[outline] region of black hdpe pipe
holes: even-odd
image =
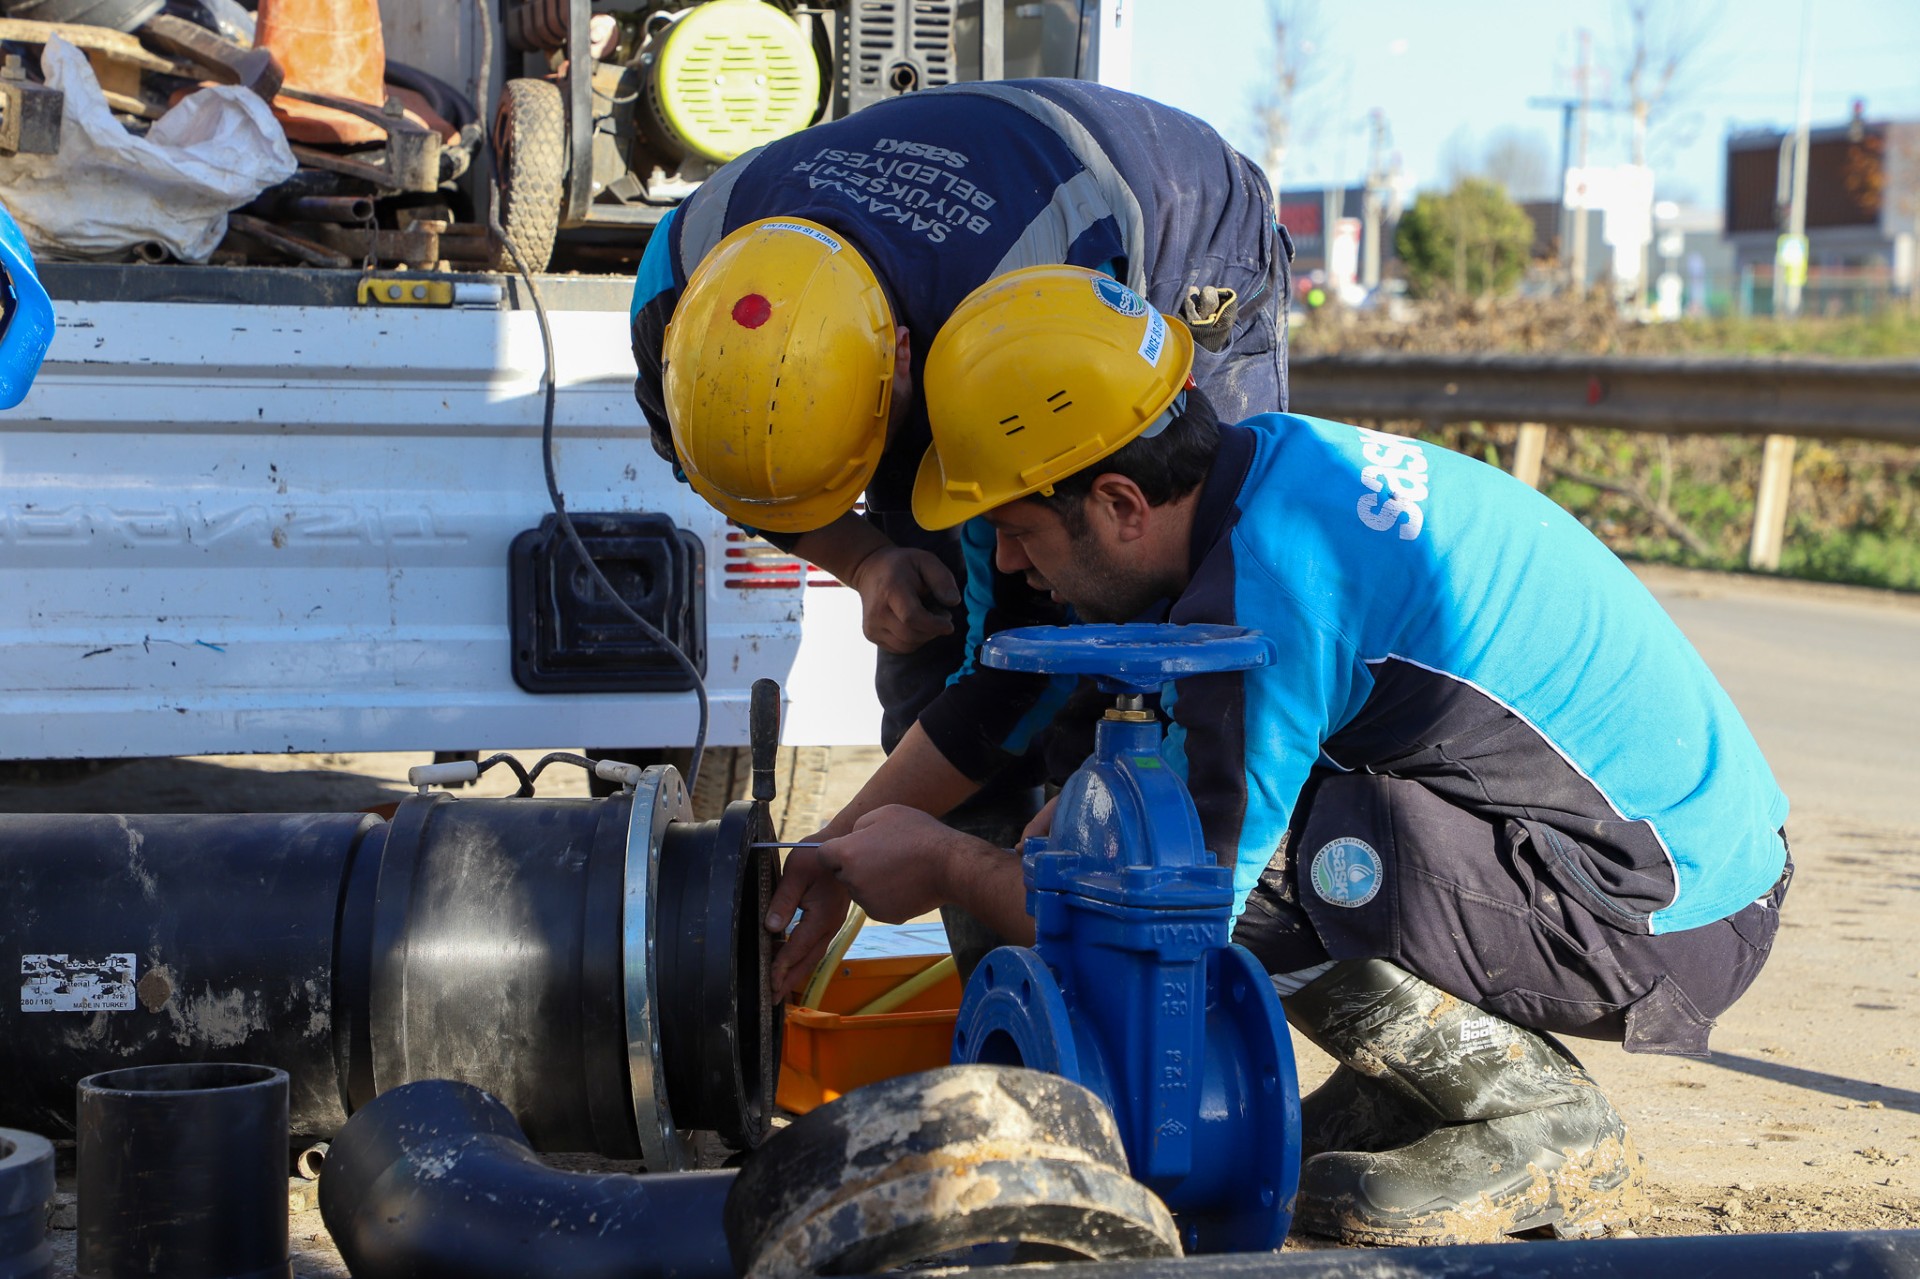
[[[564,1276],[568,1279],[734,1279],[722,1224],[722,1206],[736,1175],[729,1171],[681,1172],[647,1176],[568,1173],[542,1164],[506,1106],[477,1088],[447,1081],[422,1081],[388,1091],[356,1114],[333,1141],[320,1178],[319,1203],[328,1230],[355,1279],[524,1279],[528,1276]]]
[[[76,1279],[144,1279],[155,1274],[214,1279],[287,1279],[291,1275],[286,1168],[288,1145],[287,1074],[272,1067],[224,1063],[196,1063],[128,1068],[95,1074],[79,1082],[77,1162],[78,1220]]]
[[[1350,1279],[1359,1274],[1371,1279],[1805,1279],[1809,1276],[1846,1276],[1850,1279],[1920,1279],[1920,1229],[1859,1232],[1823,1232],[1434,1246],[1363,1250],[1337,1249],[1292,1253],[1218,1254],[1180,1259],[1102,1262],[1073,1267],[1073,1279]],[[968,1279],[1031,1279],[1031,1268],[998,1267],[971,1269]]]
[[[55,1159],[51,1144],[39,1135],[0,1127],[0,1279],[44,1279],[52,1274],[52,1249],[45,1237],[47,1204],[55,1189]]]
[[[752,845],[772,838],[764,801],[733,803],[719,821],[696,822],[677,773],[647,769],[635,789],[603,800],[412,796],[386,822],[366,814],[150,816],[0,815],[0,970],[22,974],[22,998],[0,1003],[0,1124],[62,1137],[74,1133],[74,1086],[84,1075],[124,1067],[226,1059],[286,1070],[292,1132],[326,1138],[382,1091],[416,1079],[453,1078],[483,1087],[506,1102],[536,1148],[643,1160],[653,1172],[691,1166],[686,1129],[714,1130],[735,1147],[756,1145],[766,1131],[778,1058],[764,917],[775,873],[770,855]],[[755,687],[755,755],[770,761],[777,734],[778,687],[765,680]]]

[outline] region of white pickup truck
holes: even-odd
[[[543,354],[536,321],[514,277],[448,279],[464,302],[446,306],[362,304],[355,272],[51,265],[44,271],[59,329],[33,392],[0,422],[0,759],[517,747],[683,748],[694,740],[697,702],[670,664],[566,570],[543,574],[539,555],[522,555],[516,602],[512,548],[550,513],[541,460]],[[855,594],[734,528],[677,481],[652,450],[633,398],[624,280],[550,277],[542,282],[557,347],[555,466],[568,506],[626,594],[704,660],[715,746],[746,742],[748,690],[755,677],[779,678],[789,698],[785,740],[815,745],[873,742],[878,726]],[[635,515],[616,528],[584,517],[601,512]]]
[[[598,596],[549,530],[541,447],[545,361],[537,318],[520,277],[416,272],[390,278],[349,270],[89,264],[44,266],[59,328],[36,386],[0,427],[0,760],[56,760],[225,753],[554,748],[683,750],[696,740],[697,702],[679,668]],[[783,742],[808,749],[876,741],[880,716],[855,593],[729,524],[673,477],[653,451],[633,397],[626,276],[542,276],[556,350],[554,450],[559,485],[593,553],[630,601],[703,666],[710,703],[709,746],[745,746],[751,682],[773,676],[786,690]],[[1079,75],[1125,86],[1130,54],[1127,1],[770,0],[821,58],[821,112],[836,115],[923,84],[1018,75]],[[618,131],[618,108],[603,122],[585,74],[546,76],[552,60],[622,76],[665,75],[651,51],[690,18],[712,16],[717,31],[741,11],[644,0],[646,45],[621,68],[583,58],[596,0],[516,0],[503,11],[507,42],[482,39],[488,6],[462,6],[463,23],[418,0],[383,3],[387,53],[468,88],[484,82],[575,96],[570,116]],[[572,157],[532,201],[530,149],[509,145],[508,238],[540,240],[536,270],[558,230],[640,236],[661,206],[601,177],[648,153],[644,129],[609,163],[599,132],[580,127],[565,135]],[[713,779],[731,790],[744,752],[723,750]],[[698,96],[697,58],[666,89]]]

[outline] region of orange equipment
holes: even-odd
[[[385,51],[378,0],[258,0],[255,47],[269,50],[283,69],[288,86],[357,100],[379,108],[385,102]],[[281,97],[273,106],[292,142],[338,144],[380,143],[386,135],[379,126],[342,111]]]

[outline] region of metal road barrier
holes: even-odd
[[[1631,357],[1369,353],[1290,356],[1289,377],[1293,411],[1336,420],[1417,421],[1434,424],[1467,421],[1598,427],[1662,433],[1778,434],[1833,439],[1874,439],[1920,445],[1920,361],[1793,358],[1709,359]]]
[[[1445,355],[1380,352],[1293,356],[1288,360],[1292,410],[1332,420],[1438,424],[1467,421],[1519,424],[1513,473],[1537,488],[1547,425],[1671,433],[1765,435],[1748,558],[1755,569],[1778,569],[1797,436],[1920,444],[1920,361],[1773,357],[1708,359],[1661,357],[1552,355]]]

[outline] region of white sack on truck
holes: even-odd
[[[57,154],[0,157],[0,201],[20,224],[35,252],[58,258],[121,258],[141,242],[157,242],[185,262],[205,262],[226,234],[228,212],[295,173],[296,163],[282,129],[265,103],[250,90],[234,86],[207,87],[188,95],[154,123],[144,138],[132,135],[113,115],[85,55],[55,35],[46,44],[41,63],[48,86],[64,91],[66,110]]]

